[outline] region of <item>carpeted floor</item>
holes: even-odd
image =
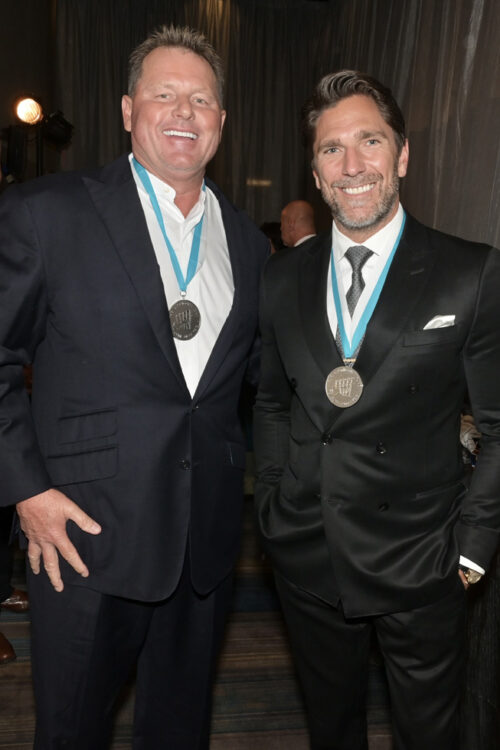
[[[309,747],[301,698],[293,669],[284,628],[274,592],[269,568],[259,549],[253,527],[251,500],[247,499],[242,550],[237,570],[233,611],[229,622],[215,687],[211,750],[305,750]],[[2,612],[0,627],[12,643],[19,657],[16,661],[0,669],[0,750],[29,750],[32,746],[34,715],[29,654],[29,619],[25,616]],[[385,678],[375,653],[370,672],[368,711],[370,750],[391,750]],[[133,707],[133,684],[125,690],[117,715],[113,750],[129,750]],[[17,560],[15,585],[23,585],[22,560]]]

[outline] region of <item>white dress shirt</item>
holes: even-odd
[[[316,236],[315,232],[310,234],[308,234],[303,237],[294,244],[294,247],[296,247],[302,244],[308,240]]]
[[[199,199],[186,218],[174,202],[176,191],[167,184],[148,172],[162,215],[167,235],[175,251],[184,277],[187,272],[195,226],[204,215],[198,264],[195,274],[187,288],[186,299],[192,301],[200,311],[201,321],[199,332],[190,340],[174,340],[180,364],[189,393],[193,396],[217,339],[232,307],[234,294],[234,283],[226,236],[219,202],[210,189],[201,190]],[[180,289],[163,235],[146,190],[133,167],[132,171],[159,267],[168,307],[181,299]],[[129,158],[132,165],[132,154]]]
[[[388,259],[393,249],[402,225],[404,214],[401,204],[399,204],[398,211],[391,221],[384,227],[362,243],[356,243],[345,235],[341,233],[333,221],[332,226],[332,238],[333,256],[337,274],[338,286],[344,324],[347,337],[351,341],[356,328]],[[345,255],[348,248],[357,244],[361,244],[374,252],[366,261],[362,269],[362,274],[365,286],[354,311],[352,320],[347,307],[346,295],[352,283],[352,267]],[[332,265],[330,260],[327,288],[327,312],[329,323],[335,339],[337,329],[337,318],[332,289]]]
[[[397,213],[389,223],[362,243],[357,243],[340,232],[333,221],[332,226],[332,237],[333,257],[337,274],[338,285],[344,325],[347,337],[351,341],[356,328],[395,244],[402,226],[404,213],[400,203]],[[374,252],[366,261],[361,271],[365,285],[355,309],[352,320],[347,307],[346,295],[352,283],[352,267],[345,255],[348,248],[357,244],[361,244]],[[333,297],[332,284],[332,263],[330,259],[327,287],[327,312],[330,328],[335,339],[337,328],[337,316]],[[467,558],[460,556],[460,564],[484,574],[486,570]]]

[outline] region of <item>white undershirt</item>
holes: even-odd
[[[191,250],[194,228],[204,213],[204,217],[197,270],[187,289],[186,298],[194,303],[200,311],[201,323],[198,333],[191,340],[174,340],[181,367],[189,392],[193,396],[217,339],[232,307],[234,294],[234,284],[227,242],[220,205],[214,193],[207,187],[205,191],[201,190],[199,199],[186,218],[174,202],[175,190],[167,184],[148,172],[163,218],[167,235],[176,253],[182,272],[186,275]],[[148,195],[136,171],[132,168],[134,178],[161,274],[168,308],[181,299],[179,286],[166,244]],[[132,165],[132,154],[129,158]]]
[[[333,221],[332,226],[332,238],[333,256],[336,269],[343,318],[346,334],[350,341],[386,263],[391,253],[401,229],[404,213],[400,203],[397,213],[389,223],[362,243],[357,243],[340,232]],[[352,320],[347,307],[346,294],[352,284],[352,266],[345,256],[347,249],[355,244],[360,244],[372,250],[373,254],[366,261],[362,269],[362,274],[365,286],[357,304]],[[330,260],[326,294],[327,298],[327,312],[330,328],[335,339],[337,328],[337,318],[333,296],[331,275],[332,271],[332,265]],[[467,558],[460,556],[460,564],[484,574],[486,570]]]

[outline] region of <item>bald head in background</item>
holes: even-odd
[[[310,238],[316,234],[314,211],[312,206],[309,202],[302,200],[296,200],[287,204],[283,209],[281,213],[281,236],[284,244],[289,247],[295,246]]]

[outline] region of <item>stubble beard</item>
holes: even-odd
[[[396,163],[390,182],[387,185],[378,202],[370,213],[364,216],[357,217],[347,215],[343,207],[335,198],[333,187],[327,195],[325,188],[321,187],[321,192],[323,199],[330,209],[333,217],[336,223],[347,230],[371,229],[375,229],[390,213],[398,199],[400,179],[398,173],[398,167]],[[354,181],[352,187],[356,186]],[[347,187],[344,183],[342,187]],[[366,183],[366,175],[364,181]]]

